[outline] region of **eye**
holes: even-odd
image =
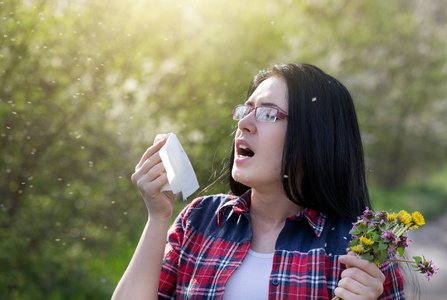
[[[275,120],[276,118],[276,117],[278,110],[274,108],[268,107],[266,107],[267,112],[266,113],[266,117],[270,120]]]
[[[275,121],[276,119],[277,114],[278,110],[274,108],[270,107],[258,107],[257,110],[257,119],[263,121]]]
[[[240,120],[244,118],[250,111],[251,108],[249,106],[245,105],[237,105],[233,110],[233,119],[236,120]]]

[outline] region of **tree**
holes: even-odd
[[[109,298],[131,255],[146,217],[143,203],[129,179],[132,169],[157,133],[173,131],[177,134],[191,160],[202,188],[216,180],[227,161],[236,124],[231,118],[232,106],[242,103],[251,78],[258,70],[277,62],[289,61],[314,63],[342,80],[354,94],[365,142],[369,168],[374,169],[370,180],[388,185],[398,184],[414,173],[445,158],[445,86],[445,39],[441,37],[445,23],[444,16],[429,10],[430,22],[420,16],[426,11],[416,8],[419,2],[387,1],[344,3],[340,1],[254,1],[138,0],[131,4],[120,1],[30,1],[0,1],[0,240],[0,263],[8,272],[0,273],[0,294],[11,299],[43,298],[56,299]],[[199,190],[194,196],[209,192],[227,192],[225,181],[219,180],[210,191]]]
[[[421,1],[392,1],[358,2],[354,3],[342,2],[308,1],[301,18],[297,19],[296,26],[308,33],[306,42],[312,44],[314,59],[346,84],[353,94],[364,139],[368,169],[372,172],[369,177],[371,181],[386,187],[398,186],[414,174],[425,174],[446,159],[446,145],[444,136],[447,132],[447,124],[438,117],[446,112],[445,100],[446,88],[444,82],[447,75],[443,67],[446,63],[444,31],[446,27],[445,16],[441,16],[436,12],[445,10],[445,4],[440,1],[425,2]]]

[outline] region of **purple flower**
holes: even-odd
[[[408,239],[407,236],[403,235],[401,236],[400,237],[400,238],[396,240],[396,242],[397,246],[403,249],[404,248],[408,247],[410,242],[412,241]]]
[[[395,233],[389,230],[385,230],[387,231],[384,231],[381,237],[382,240],[388,244],[395,243],[397,237]]]
[[[417,270],[423,274],[426,274],[426,276],[425,276],[428,280],[429,281],[431,277],[432,276],[437,273],[436,271],[440,269],[433,264],[432,260],[430,260],[426,261],[424,257],[424,260],[419,262]]]
[[[379,223],[381,225],[385,224],[387,222],[388,214],[386,211],[380,211],[376,213],[375,217],[376,219]]]
[[[366,209],[363,213],[364,218],[366,218],[368,220],[372,220],[374,217],[374,211],[368,209],[370,208],[366,207]]]

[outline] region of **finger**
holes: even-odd
[[[151,156],[145,161],[143,163],[138,169],[136,169],[135,173],[138,173],[142,175],[147,173],[158,164],[162,163],[162,161],[159,152],[157,152]]]
[[[356,279],[358,278],[345,277],[338,282],[338,287],[334,291],[335,295],[345,300],[350,299],[377,299],[383,292],[383,284],[379,281],[377,279],[370,281],[367,285],[363,284]]]
[[[142,194],[148,196],[152,198],[156,198],[161,192],[162,187],[169,182],[168,181],[168,180],[166,172],[159,174],[151,180],[149,181],[147,177],[150,175],[147,175],[143,176],[137,184]]]
[[[342,287],[337,287],[334,291],[335,296],[339,297],[341,299],[348,300],[360,300],[371,299],[375,299],[377,298],[367,296],[364,294],[358,294],[354,293],[349,290]]]
[[[166,142],[166,140],[168,139],[164,138],[159,141],[155,143],[144,152],[146,153],[144,153],[136,167],[136,170],[140,168],[149,157],[150,157],[160,150]]]
[[[153,181],[164,173],[166,173],[166,171],[163,164],[160,160],[157,164],[153,161],[148,160],[139,170],[132,175],[132,181],[139,187],[147,183],[149,183]]]
[[[372,275],[361,269],[357,267],[352,267],[348,268],[342,272],[341,277],[342,278],[339,282],[338,286],[347,290],[354,294],[365,295],[370,297],[366,299],[375,299],[383,293],[383,285],[385,277],[382,273],[374,264],[370,263],[378,272],[372,272]]]
[[[156,197],[161,193],[161,190],[168,182],[167,174],[166,173],[162,173],[162,174],[153,180],[151,183],[153,187],[151,196],[155,198]]]
[[[339,261],[347,266],[348,269],[352,267],[354,267],[358,268],[373,277],[385,280],[385,277],[379,268],[374,264],[364,259],[357,258],[354,253],[350,252],[349,251],[348,255],[344,255],[339,257]]]
[[[366,286],[357,280],[350,277],[345,277],[338,281],[338,287],[343,288],[346,290],[347,290],[354,294],[359,295],[363,292],[365,292]]]
[[[154,165],[146,173],[146,180],[149,182],[153,181],[161,175],[165,173],[167,173],[165,168],[162,162],[160,161]],[[148,162],[148,166],[153,164]],[[144,167],[141,169],[143,170],[146,168]]]
[[[372,282],[372,281],[376,278],[371,276],[367,273],[358,268],[354,267],[350,267],[342,272],[341,275],[342,280],[345,279],[348,283],[352,283],[352,281],[355,281],[362,285],[366,286]]]

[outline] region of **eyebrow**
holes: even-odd
[[[277,105],[277,104],[270,102],[261,102],[259,106],[270,106],[278,109],[284,113],[286,113],[285,110],[284,110]],[[253,107],[253,102],[251,101],[246,101],[245,104]]]

